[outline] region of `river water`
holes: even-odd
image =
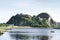
[[[0,40],[60,40],[60,29],[52,29],[40,28],[23,28],[19,29],[15,29],[9,30],[2,35],[0,36]]]

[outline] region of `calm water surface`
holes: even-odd
[[[1,37],[0,35],[0,40],[60,40],[60,29],[46,29],[42,28],[44,29],[40,28],[26,28],[22,29],[16,29],[8,30],[8,32],[5,32]],[[50,32],[53,31],[55,32]]]

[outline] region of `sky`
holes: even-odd
[[[45,12],[49,14],[53,19],[54,21],[59,22],[60,22],[60,0],[0,0],[0,23],[6,23],[12,16],[17,14],[17,13],[21,14],[20,13],[32,15],[38,15],[40,13]]]

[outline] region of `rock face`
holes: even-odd
[[[43,19],[47,20],[47,24],[50,25],[48,26],[53,25],[57,23],[52,19],[48,13],[40,13],[39,16],[38,14],[36,18],[39,20],[43,20]]]
[[[40,19],[40,18],[45,19],[47,20],[50,16],[46,13],[41,13],[36,17]]]

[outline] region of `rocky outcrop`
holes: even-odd
[[[43,19],[49,20],[47,19],[51,16],[46,13],[41,13],[37,15],[37,18],[40,19],[42,18]]]
[[[48,13],[40,13],[39,16],[38,14],[36,18],[39,20],[45,20],[43,19],[47,20],[47,24],[50,26],[56,24],[56,23],[51,17]]]

